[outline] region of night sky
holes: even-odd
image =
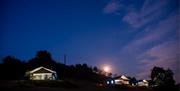
[[[63,62],[63,55],[67,54],[67,63],[68,65],[80,63],[86,63],[91,66],[97,66],[101,68],[104,65],[108,65],[112,67],[112,72],[114,73],[134,76],[140,79],[149,79],[150,71],[154,66],[158,66],[172,69],[175,74],[176,81],[179,75],[178,60],[178,42],[179,44],[178,36],[179,32],[178,25],[179,15],[178,4],[178,0],[1,0],[0,5],[1,9],[0,20],[0,58],[10,55],[14,56],[25,61],[29,60],[35,56],[37,51],[42,50],[46,50],[50,52],[53,58],[59,62]]]

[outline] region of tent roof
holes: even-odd
[[[113,78],[116,79],[120,79],[125,80],[129,80],[129,78],[123,75]]]
[[[40,66],[42,67],[39,67],[29,72],[32,73],[56,73],[56,72],[47,68]]]

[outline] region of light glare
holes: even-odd
[[[109,72],[110,70],[111,69],[107,66],[105,66],[104,69],[105,72]]]

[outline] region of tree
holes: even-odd
[[[51,54],[47,51],[46,50],[42,50],[37,52],[36,57],[37,59],[46,60],[52,60]]]
[[[98,72],[98,68],[97,67],[93,67],[93,71],[96,72]]]
[[[132,85],[136,85],[137,83],[137,81],[135,77],[134,77],[130,78],[129,84],[130,83]]]
[[[163,68],[159,67],[155,67],[152,69],[151,76],[151,77],[153,85],[158,86],[172,86],[176,83],[175,82],[173,78],[173,73],[170,69],[164,70]]]
[[[28,65],[28,69],[31,70],[37,67],[42,66],[46,67],[50,69],[55,69],[56,62],[52,59],[51,55],[48,51],[44,50],[43,51],[41,50],[42,51],[38,51],[35,57],[30,60],[29,59]]]
[[[0,70],[2,74],[0,76],[1,76],[0,79],[7,80],[12,80],[23,79],[24,78],[25,70],[25,63],[21,62],[22,61],[16,58],[11,56],[9,56],[5,57],[2,61],[1,68]]]
[[[175,83],[174,79],[173,78],[174,72],[173,74],[172,70],[168,69],[165,71],[166,78],[165,76],[165,84],[168,85],[174,85]]]

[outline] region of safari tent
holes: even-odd
[[[33,70],[29,72],[30,76],[30,80],[56,80],[57,78],[57,76],[56,71],[54,71],[52,70],[41,66],[41,67],[36,68]]]

